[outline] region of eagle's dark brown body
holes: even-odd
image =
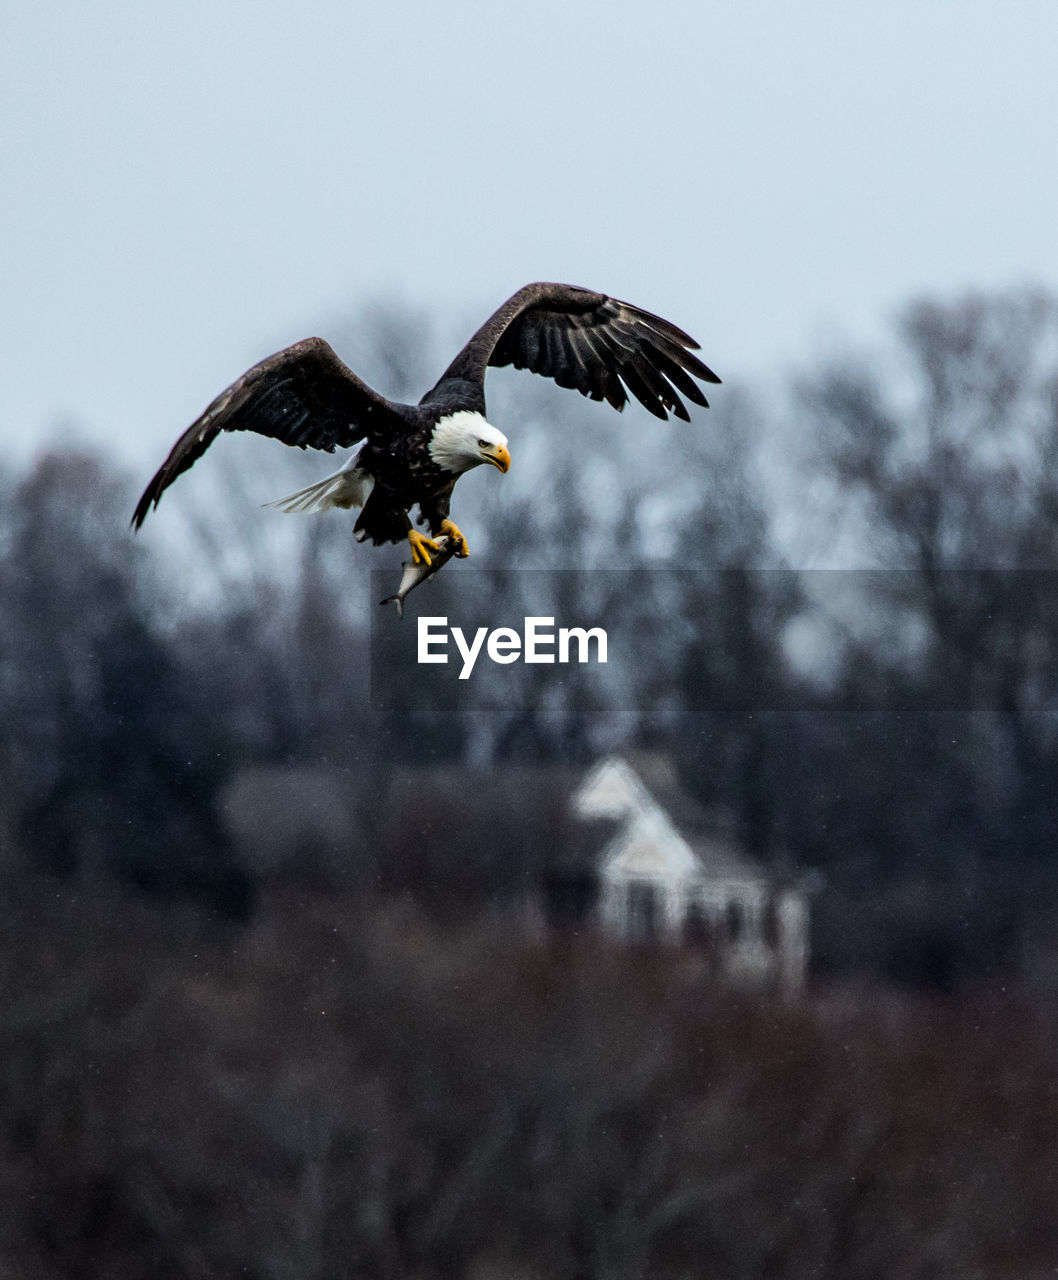
[[[451,496],[459,475],[437,464],[429,455],[429,444],[435,426],[445,415],[443,406],[436,409],[419,406],[422,422],[402,435],[383,440],[369,438],[358,455],[356,464],[376,481],[353,529],[359,539],[379,544],[399,541],[406,537],[409,523],[408,514],[416,505],[420,509],[420,522],[428,525],[431,535],[439,535],[443,521],[449,516]]]

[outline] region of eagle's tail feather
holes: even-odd
[[[336,507],[348,509],[362,507],[366,502],[373,486],[373,478],[359,468],[349,466],[296,492],[266,504],[289,513],[321,511]]]

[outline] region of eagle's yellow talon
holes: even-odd
[[[442,523],[439,536],[446,536],[452,538],[456,543],[455,555],[460,558],[466,558],[469,554],[469,549],[466,538],[457,526],[450,520],[445,518]]]
[[[430,566],[432,562],[432,553],[436,553],[439,549],[437,543],[414,529],[409,529],[407,535],[412,554],[413,562],[419,565]]]

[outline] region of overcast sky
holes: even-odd
[[[112,439],[137,466],[154,460],[217,391],[269,350],[346,322],[363,303],[387,297],[430,311],[453,347],[508,294],[527,280],[549,277],[598,288],[662,313],[700,337],[707,359],[724,377],[759,383],[815,358],[831,339],[872,338],[905,298],[1037,281],[1058,290],[1058,7],[1053,0],[888,0],[883,4],[560,0],[364,4],[341,0],[173,0],[168,4],[39,1],[0,7],[0,441],[20,458],[77,422],[82,440]]]

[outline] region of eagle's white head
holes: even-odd
[[[434,463],[452,472],[461,473],[484,463],[494,465],[502,472],[506,472],[511,464],[507,437],[478,413],[464,410],[440,419],[434,429],[427,448]]]

